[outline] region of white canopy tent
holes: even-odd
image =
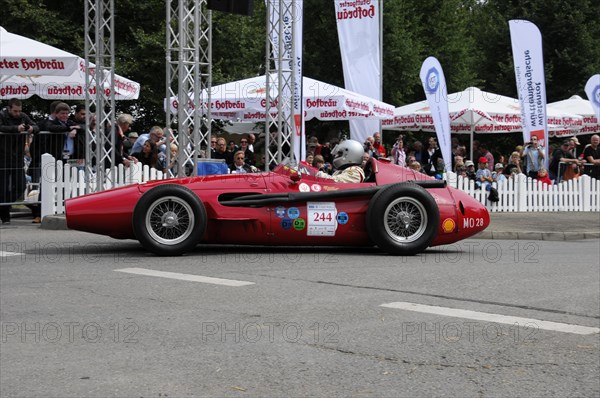
[[[306,121],[315,118],[322,120],[375,119],[383,119],[392,117],[394,113],[393,106],[339,87],[303,76],[303,108]],[[257,122],[266,120],[266,79],[264,75],[211,87],[211,113],[213,117],[241,122]],[[169,102],[169,107],[172,113],[177,113],[178,102],[176,97],[170,97]],[[190,101],[188,107],[192,106],[193,95],[190,95]],[[204,98],[208,97],[204,91]]]
[[[463,91],[454,93],[448,95],[448,103],[450,116],[451,132],[456,133],[470,134],[471,148],[473,143],[473,133],[493,134],[498,133],[509,133],[522,131],[520,104],[518,99],[487,92],[474,87],[469,87]],[[431,132],[435,130],[428,102],[424,100],[416,103],[406,105],[395,109],[393,118],[382,121],[382,128],[390,130],[421,130]],[[583,117],[578,115],[547,107],[548,130],[551,136],[555,132],[575,132],[583,127]]]
[[[85,72],[89,73],[91,84],[90,95],[96,95],[95,80],[96,71],[95,66],[92,62],[88,70],[85,66],[85,61],[81,58],[79,58],[78,68],[70,76],[20,75],[10,76],[0,83],[0,99],[16,98],[25,99],[35,95],[45,99],[81,100],[85,99]],[[116,74],[114,76],[115,100],[133,100],[139,98],[140,84]],[[109,96],[110,94],[110,73],[105,71],[105,78],[103,84],[104,89]]]
[[[448,95],[448,101],[451,124],[451,132],[456,133],[505,133],[522,131],[520,104],[517,99],[487,92],[474,87],[469,87],[463,91],[454,93]],[[428,103],[424,100],[419,102],[403,106],[395,109],[393,119],[384,120],[383,129],[407,130],[412,129],[420,129],[426,131],[435,131]],[[559,130],[567,128],[578,129],[583,125],[583,117],[569,112],[547,108],[549,130]]]
[[[77,68],[79,57],[46,44],[18,35],[10,33],[0,26],[0,82],[6,76],[21,75],[67,76],[74,72]]]
[[[567,99],[548,104],[548,108],[560,112],[566,112],[579,115],[583,117],[583,125],[580,130],[576,131],[577,135],[584,134],[596,134],[600,132],[600,121],[598,121],[593,108],[589,100],[586,100],[577,95],[574,95]],[[573,130],[567,135],[574,135]]]
[[[95,65],[91,63],[89,70],[85,65],[85,60],[78,56],[34,40],[8,32],[0,26],[0,99],[16,98],[25,99],[35,94],[45,99],[84,100],[85,96],[85,73],[89,74],[92,86],[95,86]],[[135,99],[139,98],[140,84],[115,74],[114,76],[115,98],[119,100],[130,99]],[[102,87],[110,93],[110,72],[105,70],[105,78]],[[90,89],[90,95],[95,95],[95,87]]]

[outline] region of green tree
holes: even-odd
[[[508,26],[508,19],[523,18],[535,22],[542,32],[546,70],[548,102],[565,98],[573,94],[584,95],[583,88],[589,76],[600,71],[600,48],[597,44],[600,30],[597,18],[600,13],[600,3],[596,0],[518,0],[507,2],[500,0],[412,0],[396,1],[386,0],[384,4],[383,100],[398,105],[424,99],[418,72],[426,56],[435,56],[442,64],[450,93],[472,86],[515,97],[516,91]],[[118,101],[118,111],[134,112],[139,118],[135,129],[146,129],[155,124],[164,124],[163,99],[165,95],[165,3],[161,0],[147,0],[143,2],[121,0],[115,3],[115,52],[117,73],[141,83],[140,99],[136,101]],[[252,18],[213,11],[213,85],[264,73],[266,24],[264,1],[257,0]],[[84,51],[84,2],[80,0],[65,0],[58,2],[51,0],[0,0],[2,24],[8,31],[34,38],[81,56]],[[304,0],[304,75],[343,87],[343,76],[333,1]],[[26,102],[27,107],[46,111],[49,101],[34,99]],[[345,127],[343,123],[325,124],[327,130],[337,130]]]
[[[584,85],[588,78],[600,69],[600,48],[597,43],[600,32],[597,19],[600,14],[600,3],[592,0],[562,0],[546,1],[538,0],[507,2],[499,0],[488,0],[481,5],[475,27],[477,34],[481,65],[479,75],[484,80],[486,88],[505,95],[516,97],[516,88],[508,22],[512,19],[525,19],[535,23],[540,30],[542,37],[548,102],[560,100],[575,94],[584,95]]]

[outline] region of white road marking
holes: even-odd
[[[175,279],[187,281],[213,284],[238,287],[255,284],[252,282],[225,279],[209,277],[198,275],[187,274],[161,271],[139,268],[125,268],[116,270],[114,271],[133,274],[159,277]]]
[[[591,327],[546,321],[536,319],[510,316],[459,309],[427,305],[405,302],[392,302],[394,303],[382,304],[381,307],[391,308],[432,314],[478,320],[482,321],[515,325],[515,323],[523,325],[528,324],[533,324],[540,329],[585,335],[600,333],[600,328]]]
[[[0,257],[18,256],[22,254],[22,253],[11,252],[5,251],[0,251]]]

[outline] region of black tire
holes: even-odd
[[[398,183],[382,189],[374,195],[370,201],[366,216],[366,224],[369,237],[380,249],[394,255],[413,255],[423,252],[435,239],[439,225],[439,209],[433,197],[423,188],[415,184],[407,183]]]
[[[142,196],[134,209],[132,223],[135,236],[145,249],[160,256],[178,256],[194,249],[201,239],[205,232],[207,219],[205,207],[199,198],[189,189],[177,184],[164,184],[151,189]]]

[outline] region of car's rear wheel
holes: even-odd
[[[182,186],[174,184],[165,184],[151,189],[142,196],[135,207],[133,215],[133,228],[135,235],[145,249],[158,255],[165,256],[174,256],[183,254],[193,249],[200,241],[206,229],[206,211],[202,202],[193,192]]]
[[[383,189],[376,193],[370,201],[366,217],[367,231],[370,238],[379,248],[391,254],[398,255],[413,255],[424,251],[435,239],[439,225],[439,210],[432,196],[423,188],[417,185],[408,183],[399,183]]]

